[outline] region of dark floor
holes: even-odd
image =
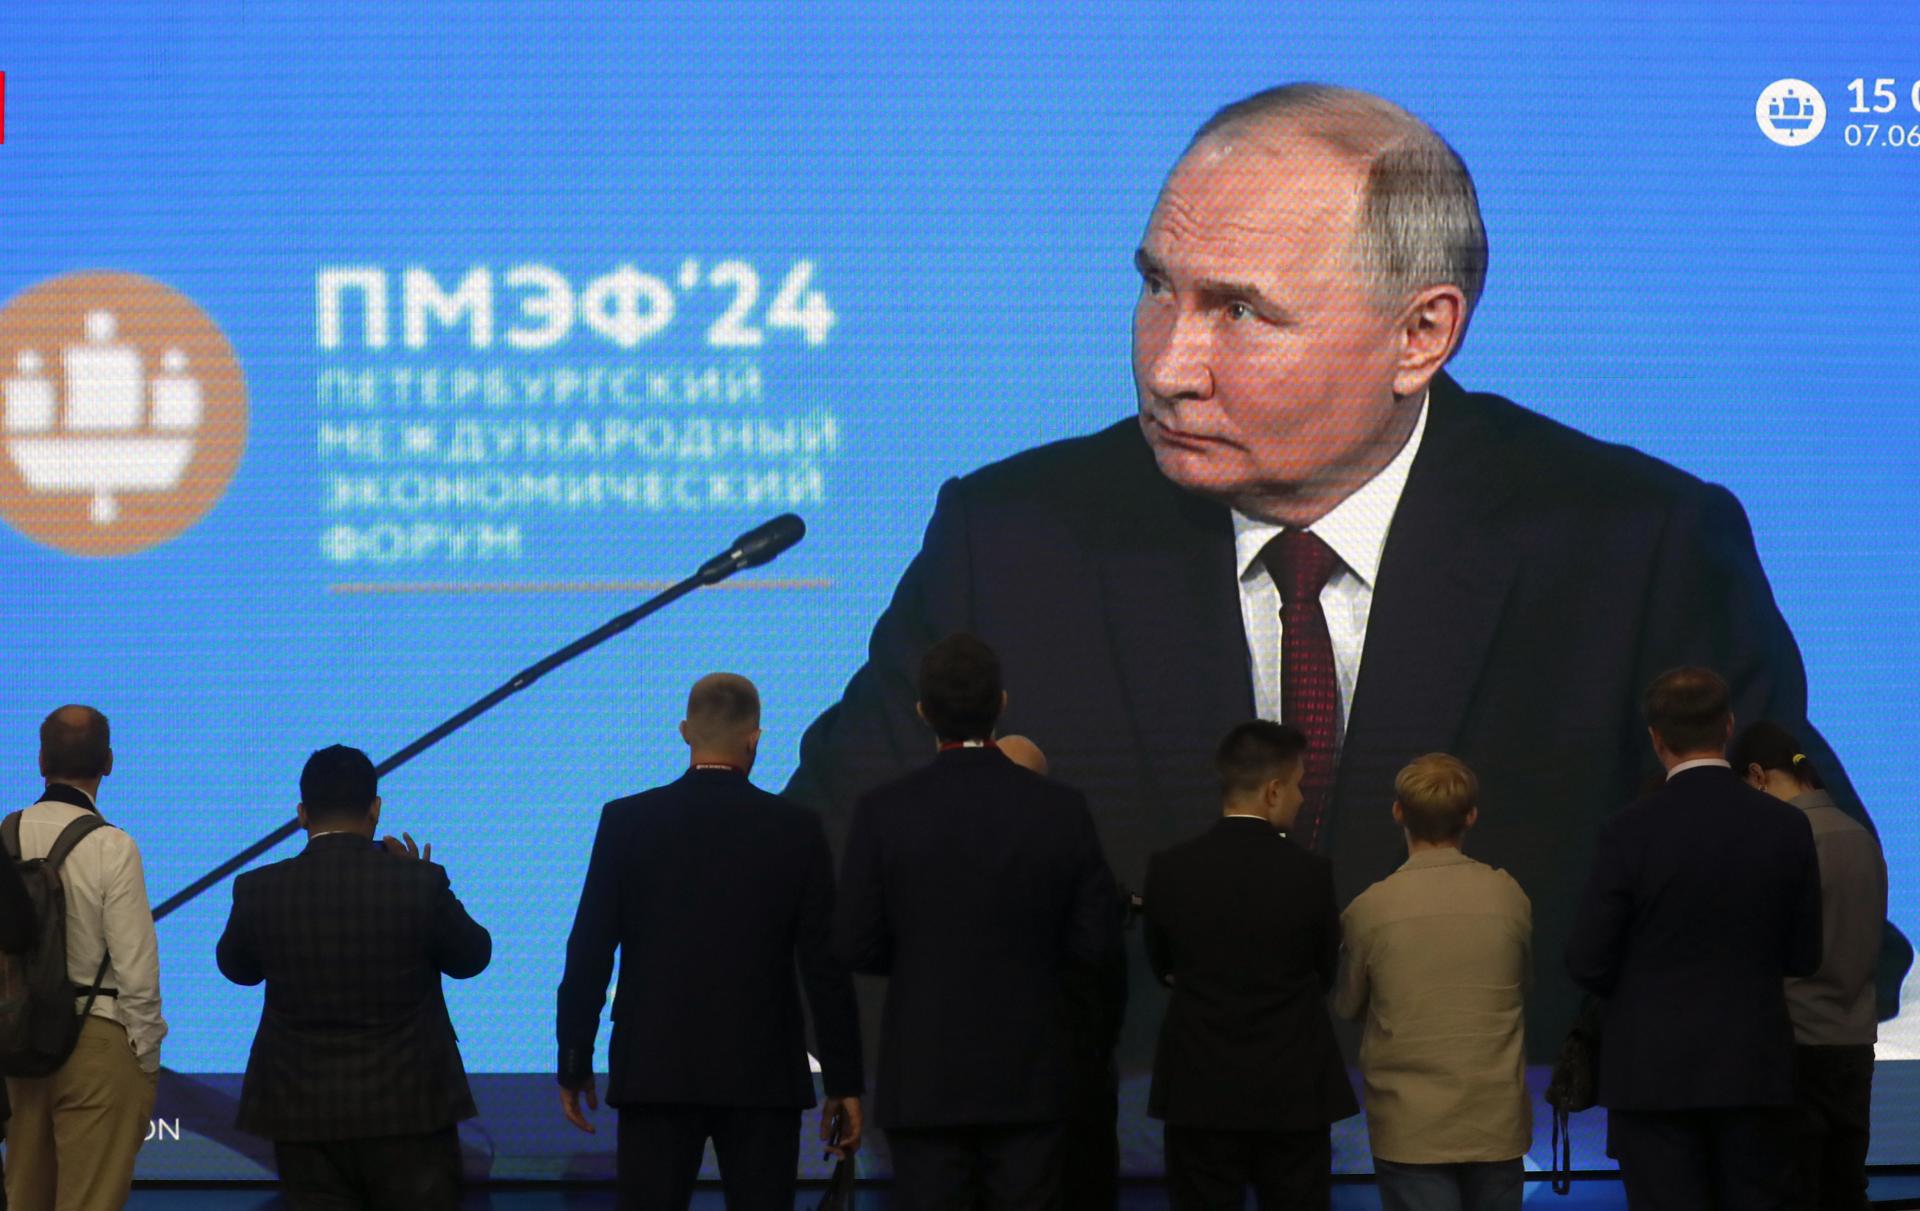
[[[149,1187],[136,1190],[128,1205],[133,1211],[276,1211],[281,1205],[269,1187]],[[614,1206],[612,1191],[601,1188],[498,1188],[472,1192],[463,1203],[463,1211],[570,1211]],[[1615,1211],[1627,1205],[1616,1181],[1597,1180],[1576,1182],[1569,1196],[1555,1196],[1545,1183],[1528,1185],[1527,1206],[1565,1211]],[[1920,1208],[1920,1172],[1875,1176],[1870,1192],[1877,1206]],[[1381,1203],[1369,1184],[1350,1183],[1335,1186],[1333,1211],[1377,1211]],[[1121,1200],[1122,1211],[1145,1211],[1166,1206],[1164,1191],[1154,1184],[1127,1186]],[[862,1188],[858,1199],[861,1211],[887,1211],[890,1201],[884,1187]],[[716,1187],[695,1195],[695,1211],[722,1211],[724,1203]],[[813,1211],[819,1198],[818,1190],[803,1190],[795,1202],[796,1211]]]

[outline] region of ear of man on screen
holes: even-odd
[[[1024,735],[1014,734],[998,738],[996,742],[1001,753],[1015,764],[1043,776],[1049,773],[1049,763],[1043,750],[1033,741]]]

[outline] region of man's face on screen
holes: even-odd
[[[1394,381],[1398,343],[1394,317],[1375,303],[1349,252],[1364,180],[1360,167],[1314,141],[1278,134],[1208,139],[1189,151],[1163,188],[1136,258],[1143,279],[1133,324],[1133,363],[1142,427],[1163,473],[1183,487],[1229,501],[1243,511],[1290,524],[1308,524],[1361,484],[1393,454],[1380,444],[1396,420]]]

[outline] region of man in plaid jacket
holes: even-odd
[[[452,894],[446,872],[408,838],[374,841],[381,804],[373,765],[361,751],[338,745],[312,754],[301,776],[300,821],[310,834],[307,849],[290,859],[241,876],[235,883],[233,912],[216,951],[221,972],[240,985],[266,984],[265,1002],[242,1090],[237,1126],[273,1140],[283,1193],[291,1206],[455,1208],[461,1163],[454,1124],[476,1113],[442,993],[441,976],[473,977],[490,963],[491,938]]]

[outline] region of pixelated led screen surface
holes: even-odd
[[[802,4],[248,5],[10,5],[0,15],[6,127],[0,151],[1,573],[9,590],[0,756],[21,804],[34,789],[34,724],[55,703],[94,702],[112,717],[118,764],[101,806],[139,839],[156,904],[291,816],[304,755],[338,741],[384,756],[557,646],[685,574],[747,527],[789,509],[807,518],[808,539],[777,562],[694,596],[538,684],[386,780],[386,821],[426,839],[496,946],[492,968],[447,995],[484,1113],[462,1132],[477,1169],[512,1177],[610,1172],[612,1136],[571,1133],[552,1099],[554,989],[599,803],[673,776],[685,755],[673,728],[689,681],[715,667],[751,674],[767,703],[761,783],[785,783],[805,724],[835,700],[921,534],[941,481],[1027,447],[1107,426],[1134,408],[1127,347],[1138,280],[1130,258],[1165,172],[1212,109],[1273,82],[1319,78],[1382,93],[1432,121],[1473,168],[1491,237],[1491,277],[1453,376],[1729,487],[1746,507],[1774,593],[1803,650],[1814,720],[1842,756],[1886,843],[1895,921],[1916,933],[1920,835],[1900,747],[1920,624],[1920,439],[1904,376],[1920,321],[1920,35],[1903,6],[1439,4],[1413,20],[1396,4]],[[223,881],[160,923],[169,1070],[140,1172],[151,1177],[260,1176],[270,1154],[229,1127],[261,994],[223,981],[212,956],[231,898]],[[1920,1008],[1882,1029],[1875,1161],[1920,1163]],[[1160,1148],[1137,1078],[1123,1092],[1128,1169],[1155,1172]],[[1578,1162],[1603,1167],[1598,1114],[1579,1118]],[[1367,1166],[1359,1119],[1341,1126],[1339,1166]]]

